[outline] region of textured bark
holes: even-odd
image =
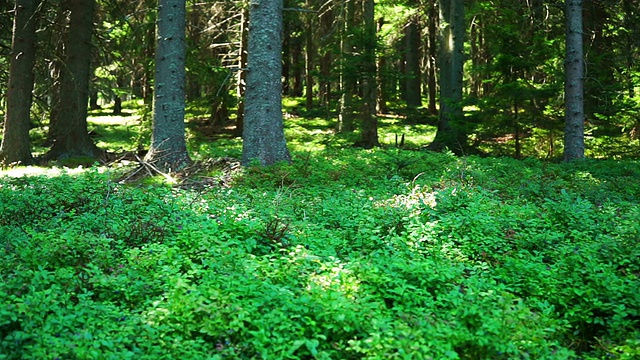
[[[153,124],[151,146],[144,160],[154,164],[160,169],[167,172],[173,172],[178,171],[189,165],[191,161],[186,149],[184,117],[185,113],[185,21],[186,18],[185,0],[158,0],[157,36],[153,110]]]
[[[446,148],[460,155],[466,147],[466,137],[463,125],[462,92],[462,87],[464,56],[464,36],[465,32],[464,19],[464,5],[462,0],[440,0],[441,45],[440,52],[440,113],[438,129],[434,140],[429,148],[440,151]]]
[[[50,137],[54,142],[44,159],[61,159],[75,157],[99,157],[104,154],[96,147],[88,133],[87,126],[88,99],[89,95],[91,40],[93,25],[93,17],[95,6],[95,0],[64,0],[61,4],[61,11],[69,10],[69,23],[67,31],[68,35],[64,37],[64,49],[63,64],[60,68],[58,94],[55,98],[58,102],[52,106],[57,110],[51,112]]]
[[[32,103],[32,93],[34,85],[34,76],[33,69],[35,58],[35,37],[36,25],[35,14],[40,0],[17,0],[15,8],[13,30],[12,48],[6,99],[6,109],[2,142],[0,146],[0,164],[9,164],[18,162],[22,164],[29,164],[33,161],[30,149],[29,133],[30,125],[30,111]]]
[[[565,5],[566,27],[566,48],[565,71],[565,126],[564,149],[564,160],[569,161],[584,158],[584,71],[583,48],[582,23],[582,0],[566,0]]]
[[[252,0],[250,4],[249,34],[248,41],[248,57],[247,61],[248,71],[246,81],[242,163],[246,166],[256,162],[261,165],[270,165],[280,161],[290,161],[290,156],[284,135],[282,109],[282,83],[281,79],[282,71],[282,17],[283,5],[282,0]]]
[[[376,45],[376,25],[374,19],[374,0],[364,0],[363,9],[365,37],[365,42],[363,50],[364,59],[362,72],[363,78],[362,88],[363,92],[363,105],[362,118],[361,137],[362,143],[365,148],[372,148],[380,145],[378,137],[378,123],[376,113],[376,57],[375,53]]]
[[[236,126],[234,133],[235,136],[240,137],[242,136],[244,125],[244,96],[246,85],[246,73],[245,69],[247,65],[248,29],[249,14],[247,9],[243,9],[241,17],[241,25],[240,33],[241,38],[240,43],[239,69],[237,76],[237,85],[236,92],[238,99]]]
[[[155,6],[155,0],[144,0],[144,4],[147,5],[142,9],[147,15],[147,23],[148,25],[146,29],[145,36],[144,56],[147,61],[143,61],[142,92],[142,96],[145,104],[153,104],[154,98],[153,87],[152,87],[154,72],[153,64],[151,60],[156,52],[156,43],[155,38],[156,34],[156,30],[153,25],[157,20],[157,13],[151,9]]]

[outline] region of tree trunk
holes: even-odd
[[[377,88],[376,111],[382,114],[386,114],[388,111],[387,103],[388,99],[389,88],[386,82],[387,58],[386,54],[381,53],[377,60]],[[377,22],[377,29],[378,33],[380,33],[385,22],[384,18],[380,17]]]
[[[320,68],[319,91],[319,95],[320,105],[327,107],[330,105],[331,95],[331,83],[330,79],[331,75],[331,67],[332,61],[331,52],[327,51],[320,59]]]
[[[155,63],[154,100],[153,105],[153,126],[150,150],[145,157],[146,161],[150,162],[163,171],[168,172],[174,172],[179,171],[191,163],[186,147],[184,118],[185,110],[185,23],[186,16],[185,0],[158,0],[157,37]]]
[[[427,70],[428,72],[427,77],[428,95],[428,105],[429,113],[433,115],[438,115],[437,104],[437,84],[436,73],[437,67],[436,63],[437,51],[437,25],[438,15],[436,3],[436,0],[431,0],[431,4],[428,11],[429,12],[428,23],[428,66]]]
[[[244,123],[244,109],[245,111],[244,97],[246,86],[246,77],[247,57],[248,35],[249,16],[247,8],[242,8],[240,35],[241,37],[239,53],[239,68],[237,75],[237,85],[236,92],[238,99],[238,104],[236,124],[234,135],[238,137],[241,137],[243,133]]]
[[[440,0],[441,41],[440,54],[440,113],[438,129],[434,140],[429,147],[434,150],[440,151],[447,148],[457,154],[462,154],[466,146],[466,136],[463,122],[462,95],[462,85],[464,57],[464,36],[465,32],[464,21],[464,5],[462,0]]]
[[[248,69],[245,96],[245,111],[243,139],[243,152],[242,163],[246,166],[256,162],[261,165],[270,165],[280,161],[290,161],[290,156],[284,135],[282,109],[282,37],[283,5],[282,0],[252,2],[249,9],[250,15],[248,45]]]
[[[419,47],[420,41],[420,31],[417,17],[412,16],[405,28],[404,41],[405,45],[404,49],[405,71],[405,98],[408,109],[414,109],[422,106],[421,91],[420,51]]]
[[[0,147],[0,164],[9,164],[13,163],[30,164],[33,160],[30,149],[29,131],[30,127],[30,111],[32,103],[32,93],[34,86],[35,38],[36,25],[35,14],[40,0],[17,0],[15,6],[14,15],[12,49],[10,60],[9,78],[7,87],[6,108],[3,137]]]
[[[304,59],[302,51],[302,40],[300,36],[295,36],[297,37],[292,38],[291,50],[291,54],[293,69],[293,87],[291,91],[290,95],[296,97],[301,97],[303,94],[303,78],[304,62],[300,59]]]
[[[292,22],[285,19],[287,18],[283,18],[283,50],[282,73],[283,91],[283,95],[291,96],[291,70],[292,66],[291,49],[292,38],[291,34],[292,32],[290,23]]]
[[[564,150],[564,160],[569,161],[584,158],[584,71],[583,48],[582,21],[582,0],[565,0],[566,31],[565,88],[565,127]]]
[[[200,46],[202,43],[201,12],[198,8],[197,10],[188,11],[186,15],[188,20],[185,32],[186,43],[190,46]],[[203,80],[196,71],[186,71],[186,78],[185,97],[187,102],[190,102],[194,100],[199,99],[202,95]]]
[[[343,23],[341,28],[340,49],[341,58],[340,65],[340,79],[339,77],[341,95],[339,105],[338,121],[336,130],[338,133],[351,132],[354,130],[353,99],[353,94],[355,91],[355,82],[351,38],[351,30],[355,26],[354,21],[355,18],[354,13],[355,12],[354,1],[349,1],[344,5],[343,18]]]
[[[50,130],[53,144],[49,152],[45,155],[45,159],[61,159],[73,157],[99,157],[104,154],[96,147],[88,133],[87,120],[90,73],[91,41],[95,0],[64,0],[61,4],[61,11],[68,9],[70,12],[68,34],[65,38],[64,57],[64,64],[61,68],[60,75],[59,93],[56,97],[60,103],[54,105],[56,112],[52,114]]]
[[[361,135],[362,143],[365,148],[372,148],[380,145],[378,137],[378,128],[376,112],[376,57],[375,52],[377,40],[376,37],[376,26],[374,18],[374,0],[364,0],[363,14],[364,18],[365,41],[363,49],[363,62],[362,66],[363,84],[363,101],[362,122]]]
[[[314,28],[313,23],[313,19],[309,17],[307,30],[305,36],[305,90],[306,110],[308,111],[313,108],[313,90],[314,82],[313,78],[314,62],[315,49],[314,48],[313,36]]]
[[[143,100],[145,104],[152,104],[154,98],[152,85],[154,66],[151,60],[154,56],[156,49],[155,47],[156,43],[155,38],[156,34],[156,30],[154,26],[151,25],[157,22],[157,13],[153,9],[155,0],[145,0],[148,25],[145,34],[145,45],[144,50],[145,60],[143,60],[143,69],[142,90]]]

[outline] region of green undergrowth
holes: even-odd
[[[447,154],[389,149],[366,150],[330,148],[314,152],[294,152],[294,162],[265,168],[250,168],[234,175],[231,186],[180,190],[161,185],[119,185],[97,167],[74,175],[6,177],[0,179],[0,359],[564,359],[637,359],[640,355],[640,207],[640,164],[636,161],[586,161],[568,165],[529,160],[458,158]]]

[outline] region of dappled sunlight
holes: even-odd
[[[327,262],[323,262],[318,270],[309,276],[309,282],[307,286],[307,290],[311,290],[315,286],[325,290],[331,289],[340,291],[345,296],[352,299],[356,296],[360,287],[360,282],[352,271],[345,268],[345,264],[336,259],[329,258]]]
[[[18,166],[10,169],[0,170],[0,179],[4,176],[15,177],[19,177],[42,176],[52,177],[64,175],[75,175],[80,174],[87,171],[86,167],[79,166],[74,168],[62,167],[54,167],[32,166]]]
[[[89,124],[104,126],[130,126],[135,125],[139,123],[141,117],[138,113],[131,110],[123,110],[123,114],[120,115],[100,113],[96,115],[91,115],[88,119]]]
[[[378,206],[402,207],[412,212],[419,212],[423,206],[426,206],[433,209],[437,204],[436,198],[438,193],[433,191],[428,187],[426,188],[417,185],[412,187],[409,193],[405,194],[394,194],[391,198],[376,202]]]

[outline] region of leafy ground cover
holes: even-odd
[[[471,157],[390,148],[366,150],[335,145],[319,132],[304,141],[314,141],[313,151],[306,151],[292,139],[294,163],[226,172],[221,167],[206,174],[207,179],[232,175],[232,181],[182,190],[161,184],[118,185],[113,169],[95,167],[79,173],[3,177],[0,182],[0,359],[609,359],[635,359],[640,357],[640,180],[640,163],[632,160],[614,161],[590,160],[569,165],[537,161]],[[226,139],[214,143],[190,142],[197,156],[238,156],[238,141]],[[287,126],[289,131],[304,132],[299,123]]]

